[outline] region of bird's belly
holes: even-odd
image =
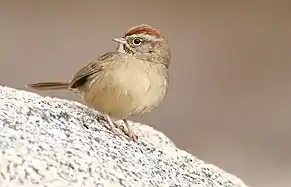
[[[123,88],[119,86],[109,87],[99,87],[98,84],[97,84],[92,87],[90,92],[84,92],[83,97],[83,98],[87,105],[88,106],[108,115],[117,120],[127,118],[128,114],[130,111],[132,107],[133,99],[130,94],[127,93]]]

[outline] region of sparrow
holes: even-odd
[[[60,81],[42,82],[25,85],[32,89],[41,91],[50,90],[57,90],[66,89],[71,91],[80,95],[87,106],[101,112],[108,121],[107,128],[113,132],[137,142],[138,137],[131,128],[128,122],[128,118],[132,116],[138,116],[150,112],[158,106],[164,98],[167,92],[169,83],[169,66],[171,63],[171,55],[168,42],[161,34],[160,31],[147,24],[141,24],[128,29],[122,37],[114,38],[113,41],[117,42],[118,46],[116,50],[112,52],[108,52],[90,62],[74,74],[70,80],[66,81]],[[115,124],[120,120],[124,121],[125,127]]]

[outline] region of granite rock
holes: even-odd
[[[190,154],[176,147],[174,143],[162,133],[157,131],[150,126],[131,122],[132,125],[140,140],[136,143],[117,136],[106,129],[103,124],[107,122],[101,114],[77,102],[42,96],[28,92],[0,86],[0,187],[9,187],[79,187],[161,187],[247,187],[238,177],[224,171],[213,165],[206,163]]]

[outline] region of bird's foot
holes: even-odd
[[[128,138],[122,130],[119,125],[112,121],[113,120],[109,117],[111,116],[105,115],[106,119],[106,120],[109,122],[105,124],[105,127],[109,130],[115,134],[117,134],[119,136],[123,136],[124,138]]]
[[[124,133],[128,138],[129,139],[135,142],[137,142],[138,138],[138,137],[134,132],[132,128],[130,126],[127,120],[125,119],[123,119],[123,121],[125,125],[125,127],[123,126],[119,126],[122,127],[122,130]]]
[[[106,118],[108,122],[108,124],[106,124],[106,128],[116,134],[120,136],[122,136],[126,138],[126,139],[133,140],[135,143],[138,139],[138,136],[134,134],[133,130],[130,127],[126,119],[122,121],[126,124],[125,125],[124,127],[121,123],[121,125],[119,125],[115,122],[113,122],[109,115],[106,115]]]

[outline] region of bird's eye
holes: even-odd
[[[141,44],[142,42],[143,41],[139,38],[134,38],[132,42],[133,44],[133,45],[137,46]]]

